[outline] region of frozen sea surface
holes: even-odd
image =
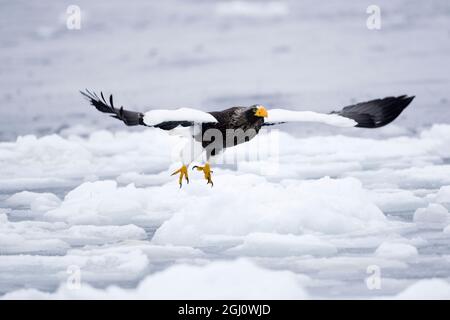
[[[320,3],[307,1],[140,1],[132,6],[123,1],[93,2],[79,1],[83,17],[81,31],[68,31],[65,26],[66,4],[47,1],[33,2],[18,1],[1,4],[0,19],[0,293],[4,298],[409,298],[425,297],[450,298],[450,108],[449,104],[450,8],[448,2],[381,1],[382,29],[374,32],[366,28],[368,3],[357,1]],[[216,165],[213,169],[214,188],[207,187],[198,172],[191,172],[191,183],[180,190],[170,174],[176,167],[170,146],[178,142],[177,138],[155,129],[130,128],[91,109],[77,91],[86,87],[115,94],[116,102],[135,110],[187,107],[216,110],[235,105],[263,104],[271,108],[282,107],[301,110],[330,111],[360,100],[399,94],[417,95],[412,105],[392,124],[379,130],[343,129],[311,125],[287,125],[226,152],[237,157],[258,146],[262,154],[257,160],[244,159],[235,166]],[[276,138],[278,151],[274,160],[266,142]],[[82,288],[72,287],[78,269]]]

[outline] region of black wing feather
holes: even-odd
[[[107,103],[105,98],[102,92],[100,93],[101,99],[97,94],[86,89],[86,92],[80,91],[81,94],[86,97],[95,108],[101,112],[111,114],[112,117],[120,120],[124,122],[127,126],[146,125],[143,121],[143,113],[126,110],[121,107],[118,111],[114,106],[113,97],[111,94],[109,97],[109,104]]]
[[[388,97],[381,99],[377,99],[348,106],[339,111],[333,111],[332,114],[335,114],[355,120],[357,123],[356,127],[369,128],[378,128],[387,125],[397,118],[404,109],[411,103],[414,98],[414,96],[409,97],[405,95],[397,97]]]
[[[109,105],[107,102],[105,97],[101,91],[100,94],[100,98],[95,92],[91,92],[86,88],[84,93],[82,90],[80,93],[87,98],[90,102],[98,111],[111,114],[111,117],[118,119],[122,121],[128,126],[133,126],[140,125],[147,126],[144,122],[144,113],[132,111],[124,109],[122,105],[119,110],[114,107],[113,95],[109,95]],[[171,130],[179,126],[186,127],[194,125],[194,123],[190,121],[166,121],[152,126],[164,130]]]

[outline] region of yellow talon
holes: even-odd
[[[206,163],[203,167],[199,166],[195,166],[191,169],[196,169],[199,171],[203,171],[204,175],[204,178],[207,180],[207,184],[211,184],[211,187],[213,187],[213,183],[211,175],[213,172],[210,168],[210,167],[209,163]]]
[[[179,173],[179,181],[180,189],[182,186],[182,180],[184,176],[185,178],[185,179],[189,185],[189,180],[188,173],[186,165],[184,165],[179,169],[175,171],[175,172],[171,174],[172,176]]]

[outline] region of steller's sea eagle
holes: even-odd
[[[128,126],[141,125],[171,131],[181,128],[191,129],[187,135],[193,141],[201,144],[201,153],[206,153],[206,163],[202,166],[193,166],[193,169],[202,170],[207,183],[213,185],[209,161],[211,157],[216,155],[225,148],[237,145],[248,141],[258,134],[262,126],[267,126],[291,122],[316,122],[341,127],[379,128],[388,124],[398,117],[401,112],[410,104],[414,97],[404,95],[396,97],[388,97],[359,103],[345,107],[338,111],[333,111],[328,114],[319,113],[310,111],[294,111],[282,109],[273,109],[267,110],[264,106],[257,104],[247,107],[236,106],[220,111],[207,112],[188,108],[181,108],[173,110],[152,110],[145,113],[126,110],[122,107],[118,108],[114,106],[112,94],[107,101],[101,92],[99,97],[97,93],[87,90],[82,93],[96,109],[124,122]],[[183,177],[189,183],[187,167],[200,155],[191,156],[188,160],[181,153],[182,167],[171,175],[179,174],[179,185],[182,186]]]

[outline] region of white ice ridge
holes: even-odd
[[[297,111],[281,109],[269,109],[268,112],[268,116],[265,122],[275,122],[273,123],[282,122],[317,122],[339,127],[353,127],[357,124],[354,120],[334,114],[327,114],[310,111]]]
[[[395,296],[393,299],[404,300],[446,300],[450,299],[450,285],[447,281],[440,279],[425,279],[416,282]]]
[[[51,294],[33,289],[23,289],[5,295],[0,299],[307,299],[308,295],[303,288],[300,282],[306,278],[289,271],[275,271],[263,268],[243,259],[231,261],[219,261],[200,266],[182,264],[171,267],[163,271],[148,276],[137,285],[136,289],[123,289],[113,285],[103,290],[94,288],[85,284],[78,290],[70,290],[64,283],[56,292]]]
[[[194,109],[188,108],[181,108],[172,110],[157,109],[149,111],[144,114],[144,124],[151,126],[167,121],[191,121],[197,123],[217,122],[217,120],[210,114],[206,112]]]
[[[3,254],[29,254],[33,253],[64,254],[73,246],[115,243],[119,241],[146,239],[146,232],[141,228],[131,224],[123,225],[96,226],[94,225],[71,225],[61,222],[52,223],[52,222],[30,220],[13,222],[8,220],[7,215],[0,210],[0,256]],[[2,259],[0,258],[0,266]]]
[[[410,244],[402,243],[398,243],[385,241],[376,249],[375,254],[376,256],[385,258],[405,260],[416,258],[418,255],[418,251],[416,247]]]
[[[299,249],[285,254],[299,255],[306,252],[305,248],[310,247],[310,254],[324,255],[334,251],[333,247],[324,242],[320,242],[302,237],[287,236],[287,234],[298,235],[306,233],[318,233],[335,235],[364,230],[368,232],[378,230],[385,230],[390,224],[379,208],[371,202],[367,191],[362,186],[361,182],[353,178],[337,179],[324,178],[314,181],[287,181],[281,184],[271,183],[264,178],[249,174],[233,176],[223,174],[217,177],[217,189],[206,197],[201,188],[189,190],[189,198],[180,194],[179,199],[173,201],[172,206],[180,207],[179,200],[184,204],[183,210],[178,210],[158,228],[151,242],[158,244],[187,245],[198,247],[217,245],[244,245],[235,250],[251,255],[257,253],[263,255],[273,255],[272,250],[279,250],[280,243],[297,245]],[[264,236],[244,238],[254,232],[264,233]],[[249,195],[265,195],[249,203]]]
[[[440,229],[440,228],[444,227],[450,223],[450,214],[448,210],[440,204],[433,203],[428,205],[428,207],[424,208],[420,208],[415,211],[413,219],[418,225],[423,227],[430,228],[436,228]]]

